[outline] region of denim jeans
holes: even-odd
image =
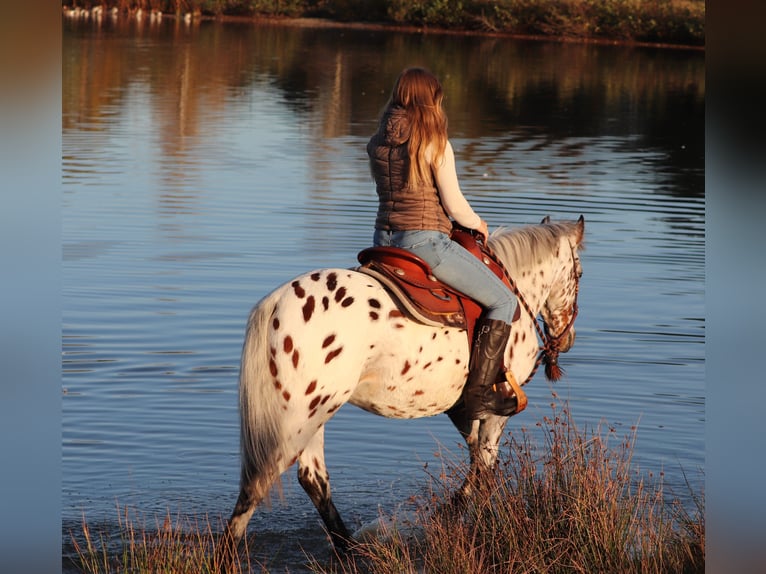
[[[478,301],[485,309],[485,318],[500,320],[510,324],[518,303],[515,296],[487,266],[459,244],[451,240],[447,234],[437,231],[426,230],[404,231],[386,231],[375,229],[373,241],[375,246],[395,246],[407,249],[428,263],[434,276],[446,284]]]

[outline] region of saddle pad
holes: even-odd
[[[386,248],[371,248],[360,253],[359,260],[364,264],[356,270],[378,279],[392,294],[399,304],[417,320],[433,326],[445,326],[467,328],[465,312],[459,294],[431,276],[427,265],[415,256],[402,258],[398,252],[388,254]]]

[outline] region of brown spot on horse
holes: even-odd
[[[308,298],[302,309],[304,321],[308,323],[314,311],[315,307],[315,299],[313,295],[308,297]]]
[[[326,365],[328,363],[338,356],[342,351],[343,347],[340,347],[340,348],[330,351],[327,355],[324,361]]]
[[[301,286],[299,281],[295,279],[291,284],[297,297],[301,298],[305,297],[306,291],[305,293],[305,289]]]

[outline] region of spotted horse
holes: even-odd
[[[479,421],[467,419],[460,398],[468,373],[470,351],[465,329],[424,324],[405,315],[384,287],[369,275],[353,269],[326,269],[310,271],[278,287],[259,302],[249,315],[241,358],[239,388],[241,472],[239,495],[218,549],[224,564],[232,559],[254,511],[283,472],[297,463],[298,480],[319,512],[336,550],[347,551],[352,538],[331,498],[330,483],[324,455],[324,426],[346,402],[383,417],[404,419],[431,416],[446,412],[469,446],[470,472],[461,490],[470,490],[470,476],[496,464],[499,441],[508,417],[492,417]],[[543,360],[549,378],[557,377],[557,353],[569,351],[574,342],[578,287],[582,269],[579,254],[583,244],[584,217],[574,221],[551,222],[547,216],[541,224],[512,229],[497,229],[487,240],[488,248],[513,276],[512,285],[524,311],[514,324],[505,355],[505,366],[525,385]]]

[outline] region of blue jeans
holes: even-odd
[[[429,264],[434,276],[446,284],[478,301],[485,309],[485,318],[500,320],[510,324],[518,303],[516,297],[494,273],[482,262],[460,245],[450,239],[447,234],[437,231],[426,230],[404,231],[386,231],[375,229],[373,241],[375,246],[393,246],[405,248],[420,257]]]

